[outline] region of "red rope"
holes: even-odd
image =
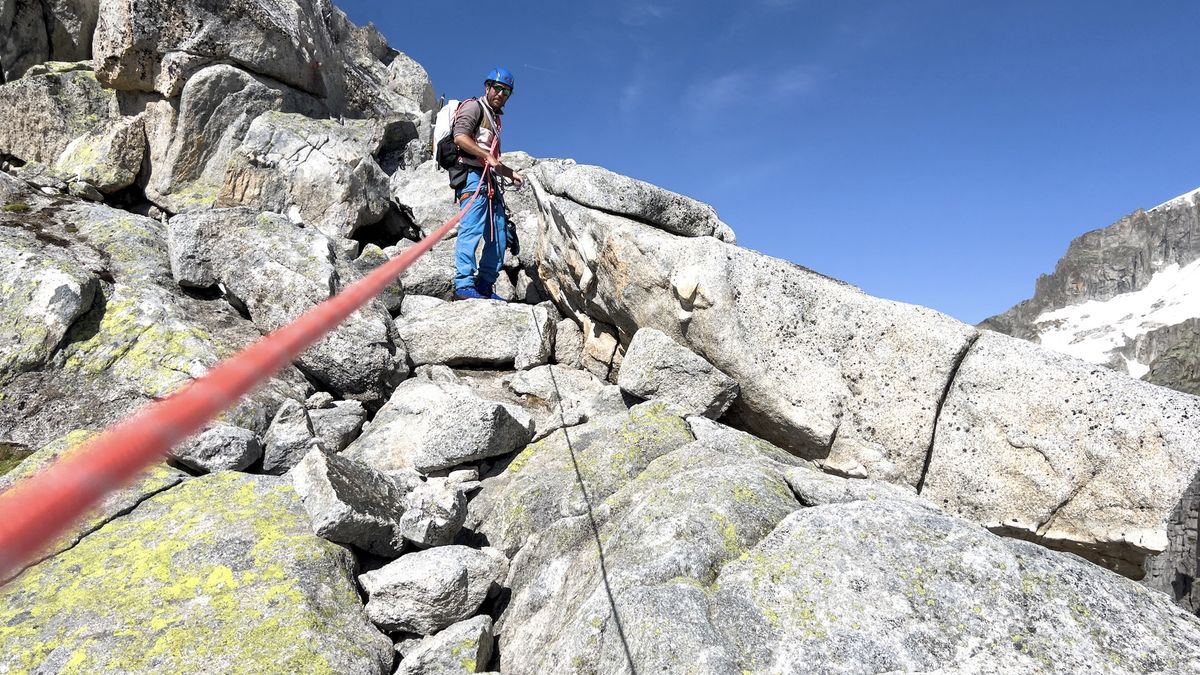
[[[34,560],[40,552],[111,492],[131,483],[144,469],[162,458],[171,447],[193,434],[267,378],[279,371],[359,308],[367,303],[456,226],[479,193],[478,188],[458,214],[416,245],[281,328],[269,334],[220,363],[164,400],[149,404],[127,420],[108,429],[80,449],[0,494],[0,579],[5,579]]]

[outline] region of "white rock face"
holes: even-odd
[[[741,394],[728,413],[741,426],[785,448],[822,461],[829,469],[850,475],[873,477],[915,486],[920,478],[932,437],[937,408],[954,367],[977,331],[932,310],[873,298],[855,288],[800,267],[706,237],[681,238],[623,218],[580,207],[573,202],[539,193],[543,208],[543,231],[536,260],[544,283],[561,308],[617,326],[623,344],[641,328],[655,328],[706,359],[740,384]],[[585,322],[585,353],[589,332]]]
[[[738,393],[738,384],[710,363],[654,328],[642,328],[635,334],[626,351],[617,385],[624,391],[644,399],[661,399],[679,406],[688,412],[714,418],[721,417]]]
[[[346,456],[365,462],[377,470],[386,472],[410,468],[424,472],[452,467],[464,463],[511,452],[527,443],[531,436],[531,419],[514,417],[514,411],[499,403],[479,398],[466,386],[415,378],[401,384],[375,418],[371,425],[345,452]]]
[[[401,631],[429,635],[473,615],[484,600],[507,576],[508,562],[502,553],[492,548],[477,550],[462,546],[446,546],[406,555],[380,569],[361,575],[358,580],[369,596],[366,611],[371,620],[383,630],[391,632]]]
[[[351,237],[360,227],[378,222],[389,209],[388,178],[372,157],[382,143],[382,127],[373,120],[313,120],[298,114],[271,112],[262,114],[252,122],[241,145],[234,153],[226,172],[218,203],[223,206],[251,206],[267,211],[286,213],[295,208],[306,225],[316,228],[330,237]]]
[[[419,103],[400,96],[387,88],[388,73],[379,56],[387,50],[377,35],[353,26],[342,12],[328,3],[290,0],[280,3],[245,0],[214,4],[194,0],[138,2],[131,0],[102,0],[93,45],[98,77],[106,86],[122,90],[155,91],[168,98],[177,97],[192,74],[213,63],[231,63],[244,70],[268,78],[325,100],[332,111],[352,116],[377,115],[419,110]],[[410,79],[419,75],[409,68]]]
[[[404,545],[400,522],[404,509],[404,498],[409,489],[406,485],[349,458],[328,454],[319,449],[312,449],[290,472],[293,484],[312,522],[313,532],[332,541],[353,545],[380,556],[395,557],[402,552]]]
[[[943,405],[923,495],[954,513],[997,530],[1077,553],[1137,579],[1146,556],[1167,549],[1166,523],[1200,467],[1200,399],[1135,380],[1100,366],[1085,363],[1016,339],[985,331],[963,363]]]
[[[553,306],[548,303],[534,307],[483,300],[465,300],[437,306],[399,323],[396,328],[407,349],[409,357],[415,365],[436,364],[454,366],[499,366],[512,364],[518,370],[547,363],[553,354],[553,342],[558,315]],[[457,340],[445,340],[447,334],[457,336]]]
[[[572,164],[564,166],[553,163],[539,163],[534,170],[547,192],[597,210],[627,217],[672,233],[690,237],[712,236],[730,243],[736,242],[733,231],[719,219],[711,206],[642,181],[620,175],[598,166]]]

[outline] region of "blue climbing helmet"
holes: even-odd
[[[515,79],[510,71],[505,68],[500,67],[492,69],[488,74],[484,84],[495,82],[505,85],[511,89],[515,88]]]

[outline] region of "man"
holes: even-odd
[[[519,188],[525,177],[500,162],[500,135],[503,107],[513,93],[514,77],[506,68],[495,68],[486,76],[484,96],[466,101],[456,112],[452,132],[453,141],[459,149],[459,158],[451,173],[451,184],[455,189],[456,203],[463,205],[478,190],[478,196],[460,222],[456,246],[455,299],[480,298],[502,300],[493,290],[502,266],[507,240],[507,222],[499,177],[510,178]],[[481,259],[476,263],[475,251],[481,238],[484,243]],[[485,166],[489,168],[484,181]]]

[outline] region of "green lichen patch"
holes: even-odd
[[[26,459],[34,450],[19,444],[2,441],[0,441],[0,478],[2,478],[10,473]],[[0,395],[0,400],[2,400],[2,395]]]
[[[220,358],[211,336],[204,330],[183,320],[181,312],[173,306],[173,300],[163,290],[153,287],[127,287],[119,285],[114,288],[112,297],[88,314],[68,337],[70,344],[64,349],[66,370],[93,374],[107,371],[122,379],[136,384],[141,392],[150,397],[169,394],[202,373]]]
[[[472,507],[480,513],[490,513],[482,528],[495,545],[513,552],[534,532],[545,528],[561,517],[582,514],[586,499],[594,508],[641,473],[649,462],[694,439],[685,421],[666,412],[664,408],[639,406],[625,415],[601,418],[576,427],[560,430],[524,449],[509,465],[505,472],[488,483]]]
[[[0,207],[0,211],[7,213],[25,213],[31,210],[31,208],[26,202],[9,202]]]
[[[72,547],[85,536],[116,517],[127,512],[144,499],[176,485],[187,477],[184,473],[163,464],[156,464],[145,470],[131,483],[111,493],[84,517],[44,549],[39,559],[44,559]],[[95,432],[90,430],[73,430],[26,457],[11,471],[0,476],[0,490],[7,489],[30,477],[55,462],[72,457],[85,448],[87,441],[94,437]]]
[[[289,481],[224,472],[188,481],[148,500],[127,516],[112,521],[68,551],[30,569],[0,591],[0,670],[24,671],[42,668],[53,655],[72,665],[65,672],[227,672],[390,673],[392,644],[366,621],[352,576],[353,560],[346,550],[314,536]]]

